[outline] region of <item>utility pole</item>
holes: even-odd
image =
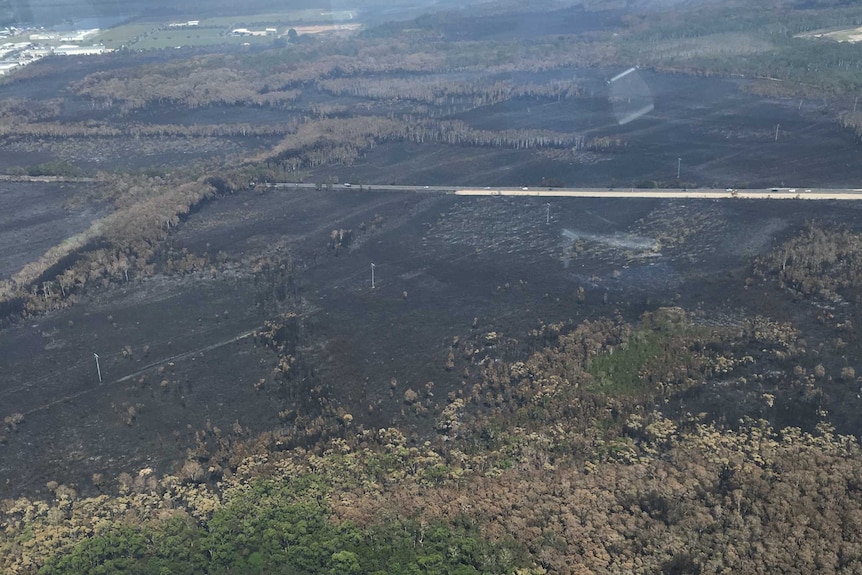
[[[94,352],[95,364],[96,364],[99,381],[99,383],[102,383],[102,377],[100,369],[99,360],[99,356],[95,353]]]
[[[549,225],[550,221],[550,209],[551,205],[550,203],[546,203],[547,212],[546,217],[546,224]]]
[[[779,132],[780,124],[777,124],[776,126],[775,137],[775,141],[777,141],[779,136]]]
[[[373,290],[375,287],[375,264],[371,262],[371,286]]]
[[[681,175],[681,158],[678,158],[678,163],[677,180],[679,180]]]
[[[854,102],[854,106],[853,113],[855,114],[857,110],[858,100],[858,96],[856,96]]]

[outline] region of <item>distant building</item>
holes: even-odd
[[[174,28],[172,29],[181,28],[186,28],[195,27],[199,26],[200,22],[199,20],[190,20],[186,22],[171,23],[166,26],[169,28]]]
[[[61,42],[80,42],[84,41],[100,32],[98,28],[94,29],[84,30],[75,31],[69,34],[58,37]]]
[[[35,60],[39,59],[48,55],[52,52],[51,48],[47,47],[40,47],[26,50],[21,53],[21,58],[26,61]]]
[[[4,59],[9,56],[13,56],[33,47],[33,44],[28,42],[12,43],[5,43],[0,46],[0,59]]]
[[[53,54],[58,55],[96,55],[105,53],[106,49],[104,45],[99,44],[99,45],[86,46],[70,45],[64,45],[53,48]]]
[[[262,36],[273,35],[276,33],[276,29],[256,30],[250,30],[246,28],[237,28],[232,30],[230,34],[233,36]]]

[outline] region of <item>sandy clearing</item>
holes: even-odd
[[[315,34],[327,32],[342,31],[355,31],[361,29],[361,24],[355,23],[353,24],[338,24],[326,25],[304,26],[296,26],[292,28],[299,34],[297,35],[311,34]]]

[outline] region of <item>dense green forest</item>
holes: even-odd
[[[360,528],[348,521],[337,521],[329,508],[327,486],[319,479],[310,475],[278,480],[260,480],[230,495],[229,501],[202,524],[180,513],[153,524],[135,526],[119,524],[79,544],[70,553],[47,564],[39,572],[47,574],[76,573],[238,573],[377,574],[450,573],[461,575],[511,572],[516,564],[516,544],[492,544],[482,540],[469,522],[459,525],[413,520],[396,521]]]

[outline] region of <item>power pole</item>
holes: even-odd
[[[546,224],[549,225],[550,221],[550,209],[551,205],[550,203],[546,203],[547,212],[546,217]]]
[[[678,158],[678,163],[677,180],[679,180],[681,175],[681,158]]]
[[[777,124],[776,126],[775,137],[775,141],[777,141],[779,136],[779,132],[780,124]]]
[[[856,96],[854,102],[854,106],[853,113],[855,114],[857,110],[858,100],[858,96]]]
[[[95,353],[94,352],[95,364],[96,364],[99,381],[99,383],[102,383],[102,377],[100,369],[99,360],[99,356]]]
[[[374,263],[371,263],[371,286],[373,290],[375,287],[375,267],[376,267]]]

